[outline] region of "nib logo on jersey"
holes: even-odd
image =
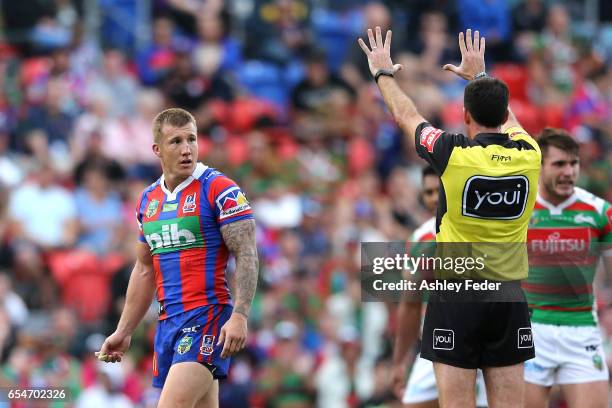
[[[146,222],[142,225],[145,238],[153,254],[177,251],[188,248],[200,247],[204,246],[198,218],[197,216],[191,216],[151,222]]]
[[[251,208],[249,203],[245,196],[242,192],[239,187],[232,187],[217,197],[216,203],[220,212],[219,219],[227,218],[248,210]]]
[[[489,219],[503,219],[507,220],[520,218],[524,214],[529,192],[529,182],[526,176],[514,176],[494,177],[477,175],[469,178],[465,185],[463,193],[463,199],[462,214],[469,217]]]

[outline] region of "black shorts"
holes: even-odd
[[[520,283],[509,282],[511,291],[521,297],[522,301],[503,302],[489,301],[460,301],[455,298],[450,300],[435,292],[431,293],[427,307],[423,330],[420,356],[425,359],[457,367],[471,369],[514,365],[536,357],[531,330],[529,311],[520,287]]]

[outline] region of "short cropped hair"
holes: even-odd
[[[541,150],[543,159],[547,155],[548,151],[551,146],[573,155],[578,155],[579,151],[579,145],[573,137],[566,131],[562,129],[552,128],[545,128],[539,136],[537,141]]]
[[[464,93],[464,107],[478,124],[486,127],[493,128],[500,126],[504,123],[507,117],[509,94],[509,90],[505,83],[498,79],[490,77],[484,77],[470,82],[466,87]]]
[[[157,114],[153,122],[153,137],[154,143],[158,144],[160,142],[162,135],[162,129],[165,124],[168,124],[174,127],[181,127],[186,125],[191,122],[195,125],[196,123],[195,119],[192,114],[185,110],[180,108],[169,108]]]
[[[431,165],[426,165],[422,170],[422,180],[423,180],[428,176],[434,176],[439,177],[439,176],[435,170]]]

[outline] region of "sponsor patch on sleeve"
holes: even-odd
[[[438,138],[442,135],[443,131],[432,126],[428,126],[423,128],[420,135],[420,144],[426,148],[429,153],[433,153],[434,146]]]
[[[506,130],[506,132],[509,136],[512,139],[519,136],[529,136],[528,134],[523,128],[514,126]]]
[[[215,201],[220,212],[219,219],[221,220],[247,211],[251,209],[250,205],[244,194],[239,187],[235,186],[226,190],[217,197]]]

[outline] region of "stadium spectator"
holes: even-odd
[[[204,104],[212,99],[220,99],[226,101],[231,101],[234,95],[229,83],[221,76],[212,74],[207,76],[201,74],[196,71],[192,55],[188,53],[182,53],[177,56],[176,64],[174,68],[166,77],[163,83],[162,88],[168,99],[171,104],[184,107],[191,110],[197,110]]]
[[[175,63],[177,49],[180,49],[179,42],[176,38],[177,36],[174,31],[174,24],[172,20],[165,16],[160,16],[154,20],[152,29],[153,35],[152,42],[137,55],[136,60],[139,76],[142,83],[147,86],[156,86],[172,68]]]
[[[95,95],[104,94],[113,102],[109,107],[109,112],[111,117],[115,118],[127,116],[129,112],[133,112],[136,105],[137,87],[137,82],[134,76],[127,66],[126,56],[122,50],[110,48],[104,51],[102,60],[102,64],[97,72],[89,78],[86,84],[87,93],[90,98]]]
[[[267,60],[282,65],[287,65],[302,54],[310,44],[310,29],[307,23],[310,11],[308,2],[300,0],[266,0],[257,3],[255,9],[247,23],[247,30],[249,34],[246,39],[245,52],[250,58]]]
[[[125,375],[123,364],[108,365],[102,362],[96,362],[97,380],[94,384],[83,390],[76,401],[75,408],[94,408],[98,407],[119,408],[133,408],[134,406],[125,394],[119,392],[123,387],[123,383]]]
[[[0,270],[0,299],[2,299],[2,306],[8,317],[11,325],[17,327],[22,327],[27,321],[29,314],[28,308],[22,298],[13,290],[10,276],[4,270]]]
[[[122,226],[121,219],[116,216],[121,213],[121,201],[119,195],[111,190],[106,167],[94,163],[85,167],[82,174],[82,186],[75,191],[75,202],[80,231],[77,245],[100,255],[105,255],[116,248],[119,243],[119,230]]]
[[[234,38],[230,36],[229,26],[229,16],[226,14],[216,14],[211,12],[199,15],[197,22],[198,32],[198,36],[195,48],[192,53],[194,58],[196,68],[199,73],[209,78],[220,71],[224,73],[233,71],[242,65],[242,52],[239,44]]]
[[[49,145],[58,150],[63,150],[67,149],[69,143],[68,138],[71,133],[74,119],[70,103],[66,104],[64,102],[71,100],[70,91],[64,82],[59,79],[51,79],[46,83],[43,99],[41,103],[33,104],[27,110],[24,117],[20,122],[17,132],[18,136],[17,145],[23,149],[25,135],[35,129],[41,129],[47,136]]]
[[[539,50],[544,56],[547,66],[547,70],[555,85],[559,90],[566,93],[570,93],[575,82],[575,75],[571,65],[575,63],[578,57],[578,51],[573,41],[570,24],[571,20],[567,9],[561,4],[556,4],[549,8],[545,28],[542,32],[536,46],[536,50]]]
[[[30,181],[18,187],[10,197],[9,208],[9,216],[13,223],[14,234],[13,238],[33,245],[43,250],[50,250],[56,248],[69,247],[75,244],[77,237],[77,215],[73,193],[60,186],[55,179],[55,170],[47,163],[40,163],[30,174]]]
[[[477,0],[457,0],[457,6],[462,29],[476,26],[483,36],[487,38],[487,54],[489,59],[492,55],[496,61],[507,61],[512,59],[512,22],[509,8],[505,0],[489,0],[485,2],[481,2]]]
[[[337,344],[332,352],[324,357],[325,359],[318,370],[315,379],[317,387],[317,407],[323,408],[328,407],[350,407],[357,406],[360,401],[364,401],[371,397],[374,391],[374,366],[366,359],[361,356],[361,343],[356,328],[351,326],[339,327]]]
[[[323,114],[335,92],[345,92],[352,96],[354,94],[354,90],[340,78],[330,72],[326,60],[325,54],[320,50],[311,50],[306,58],[306,71],[305,78],[293,89],[291,98],[293,106],[298,113]]]

